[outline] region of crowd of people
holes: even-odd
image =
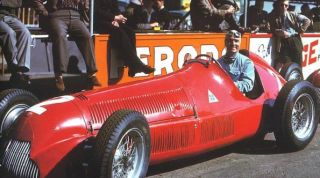
[[[238,24],[234,14],[240,9],[234,0],[192,0],[190,6],[190,12],[193,30],[202,31],[219,32],[235,30],[242,34],[246,31],[255,32],[259,31],[272,33],[277,42],[276,46],[278,54],[283,61],[287,57],[301,65],[302,46],[300,34],[306,31],[320,30],[320,5],[312,9],[306,4],[302,5],[300,14],[290,11],[289,0],[275,0],[273,7],[273,11],[269,14],[263,10],[263,0],[257,0],[255,5],[248,8],[247,18],[241,16]],[[119,11],[118,0],[95,0],[94,19],[94,31],[97,33],[109,33],[111,45],[118,50],[122,50],[121,55],[125,66],[128,67],[128,75],[133,78],[137,72],[142,72],[148,74],[154,72],[155,69],[141,62],[136,53],[136,40],[135,30],[152,30],[158,28],[165,30],[170,29],[170,25],[172,18],[169,12],[165,7],[164,0],[130,0],[130,3],[124,11]],[[45,19],[46,27],[47,32],[52,40],[53,47],[52,50],[56,83],[57,89],[61,91],[65,90],[63,75],[66,71],[66,61],[68,60],[67,41],[67,34],[74,39],[83,56],[86,66],[88,81],[95,86],[100,86],[100,83],[95,75],[98,70],[96,66],[92,40],[87,27],[83,20],[82,14],[89,10],[89,0],[50,0],[44,5],[42,0],[30,0],[32,5],[38,14]],[[30,45],[31,37],[30,33],[23,23],[14,15],[13,10],[22,6],[22,0],[2,0],[0,6],[0,41],[11,76],[12,81],[24,82],[29,83],[29,78],[25,73],[29,71],[30,65]],[[247,24],[247,28],[243,28],[244,24]]]

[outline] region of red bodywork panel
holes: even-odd
[[[255,64],[256,70],[259,74],[264,92],[257,99],[249,99],[238,90],[226,72],[221,69],[219,65],[212,63],[207,67],[199,63],[189,63],[183,69],[168,75],[142,81],[119,85],[101,89],[79,93],[72,96],[63,96],[46,101],[30,108],[19,121],[17,125],[19,131],[13,137],[18,140],[31,142],[30,158],[36,163],[40,170],[41,178],[50,175],[60,175],[55,169],[73,149],[86,140],[96,135],[102,125],[112,113],[120,109],[131,109],[141,112],[148,120],[151,133],[151,153],[150,164],[155,164],[161,162],[199,153],[218,148],[252,136],[256,133],[263,118],[262,112],[266,105],[272,105],[280,89],[285,82],[273,69],[257,56],[252,54],[251,58]]]

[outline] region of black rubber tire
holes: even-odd
[[[285,64],[281,69],[280,73],[283,78],[288,81],[290,80],[294,80],[292,79],[292,74],[295,73],[298,76],[293,78],[299,80],[303,80],[303,76],[302,69],[297,63],[291,62],[289,62]],[[300,76],[299,78],[297,77],[299,76]]]
[[[8,129],[23,111],[39,102],[38,98],[28,91],[20,89],[9,89],[2,91],[0,94],[0,137],[6,133]]]
[[[141,171],[137,177],[145,177],[148,169],[150,153],[150,133],[148,124],[145,117],[140,113],[135,111],[129,110],[119,110],[112,114],[102,126],[96,138],[96,142],[93,154],[92,164],[90,168],[91,172],[90,171],[91,177],[100,178],[110,178],[114,177],[112,173],[113,162],[116,150],[124,134],[131,129],[138,129],[138,131],[142,133],[142,137],[144,138],[145,146],[145,151],[142,157],[141,166]]]
[[[297,151],[302,149],[306,147],[312,139],[316,131],[318,125],[319,119],[319,100],[315,89],[311,83],[307,81],[292,80],[286,83],[279,93],[277,98],[275,102],[274,112],[275,126],[274,132],[278,146],[283,149],[289,151]],[[311,119],[311,120],[307,127],[306,135],[303,135],[303,138],[299,138],[296,134],[293,127],[292,123],[294,118],[293,113],[296,102],[302,98],[299,97],[307,97],[311,104],[308,109],[305,105],[306,110],[306,114],[309,110],[313,113]],[[295,110],[302,118],[294,119],[300,121],[306,118],[305,116]]]

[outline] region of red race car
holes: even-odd
[[[313,85],[307,81],[301,81],[295,80],[287,82],[272,68],[256,55],[249,53],[255,65],[255,84],[252,91],[244,94],[240,92],[228,75],[213,58],[200,56],[186,62],[181,70],[161,77],[90,91],[83,92],[72,95],[57,97],[40,103],[30,108],[20,116],[2,142],[1,155],[1,176],[22,178],[67,177],[145,177],[149,165],[193,155],[223,147],[259,134],[269,132],[274,132],[279,147],[291,150],[299,150],[304,148],[312,139],[316,131],[319,120],[319,97]]]

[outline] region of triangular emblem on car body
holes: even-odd
[[[209,103],[214,103],[219,101],[213,93],[214,92],[211,92],[208,88],[208,95]]]

